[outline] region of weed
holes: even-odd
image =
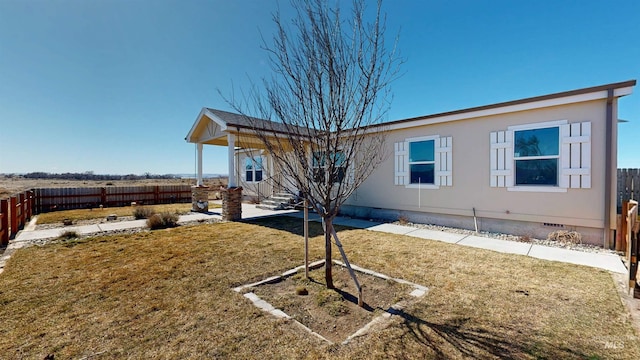
[[[153,215],[155,214],[155,213],[154,209],[149,207],[143,206],[138,206],[134,208],[133,212],[133,216],[137,219],[147,219]]]
[[[147,226],[152,230],[156,229],[160,229],[173,227],[177,226],[178,221],[179,217],[175,214],[167,212],[163,212],[159,214],[154,214],[147,219]]]
[[[296,295],[308,295],[309,292],[308,291],[305,286],[297,286],[295,290]]]
[[[75,239],[79,238],[79,234],[75,231],[71,230],[66,230],[59,235],[57,239],[62,240],[68,240]]]
[[[405,225],[409,223],[409,221],[408,217],[404,215],[400,215],[398,218],[398,223],[401,225]]]

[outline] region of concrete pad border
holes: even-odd
[[[251,301],[253,305],[277,318],[285,319],[293,322],[306,331],[331,345],[333,342],[312,330],[305,325],[294,319],[281,310],[274,307],[271,304],[260,298],[254,292],[247,292],[242,295]],[[376,317],[364,326],[348,337],[341,344],[345,345],[356,338],[368,334],[374,326],[388,318],[399,313],[400,310],[404,308],[407,302],[403,301],[393,305],[381,315]],[[428,291],[427,287],[401,279],[395,278],[367,269],[351,264],[352,269],[361,273],[380,278],[384,280],[390,280],[414,287],[409,295],[415,298],[423,297]],[[246,290],[258,286],[277,282],[295,274],[304,268],[304,264],[286,271],[280,275],[272,276],[260,281],[239,286],[232,289],[234,291],[241,294]],[[324,266],[325,262],[323,259],[309,264],[309,269],[316,269]],[[337,260],[332,260],[334,264],[345,267],[347,266],[342,262]]]

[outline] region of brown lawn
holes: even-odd
[[[365,359],[405,358],[410,359],[470,358],[553,359],[640,359],[640,344],[608,272],[584,267],[363,230],[340,229],[339,234],[353,264],[430,287],[429,293],[411,304],[374,332],[344,345],[330,345],[306,333],[290,321],[278,320],[255,307],[231,288],[278,274],[303,263],[301,220],[283,217],[248,223],[222,223],[183,227],[125,236],[100,237],[65,243],[22,249],[13,254],[0,278],[0,358],[41,359],[52,353],[56,359],[189,358],[312,358]],[[322,258],[322,241],[318,224],[311,224],[311,260]]]

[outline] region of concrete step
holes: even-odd
[[[256,208],[266,210],[270,210],[274,211],[276,210],[280,210],[284,209],[281,204],[275,205],[261,203],[256,205]]]

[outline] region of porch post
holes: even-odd
[[[203,186],[203,169],[202,165],[203,161],[203,143],[197,143],[197,185],[195,186]]]
[[[228,146],[228,170],[229,174],[228,185],[229,188],[233,188],[237,186],[236,182],[235,159],[235,134],[227,134]]]

